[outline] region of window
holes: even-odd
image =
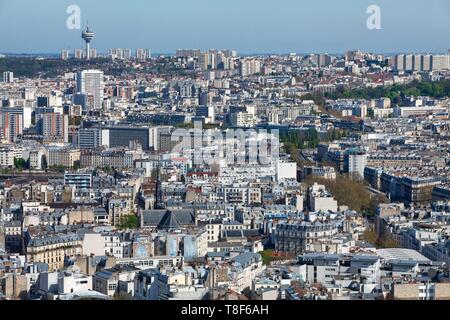
[[[108,290],[116,290],[117,285],[115,284],[109,284],[108,286]]]

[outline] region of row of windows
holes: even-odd
[[[428,291],[428,293],[434,293],[434,288],[429,288]],[[426,289],[419,289],[419,292],[422,293],[426,293],[427,292]]]

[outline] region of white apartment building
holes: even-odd
[[[80,274],[72,273],[74,274],[64,275],[58,279],[58,294],[65,294],[83,292],[91,291],[93,287],[92,276],[84,275],[85,274]]]
[[[87,99],[88,103],[82,108],[92,110],[101,109],[103,104],[104,92],[104,75],[102,71],[96,70],[85,70],[77,73],[77,92],[93,98],[91,99]]]
[[[22,158],[23,151],[22,148],[17,147],[10,145],[12,146],[4,146],[0,147],[0,167],[13,167],[14,165],[14,160],[15,158],[19,159]]]
[[[119,259],[127,258],[131,257],[132,253],[132,241],[126,241],[122,240],[119,234],[103,234],[104,242],[104,254],[107,255],[113,256]]]

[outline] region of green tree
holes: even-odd
[[[28,167],[27,166],[27,161],[21,158],[14,158],[14,167],[19,170],[24,170],[30,168]]]
[[[120,292],[116,292],[113,297],[114,300],[121,300],[130,301],[134,299],[130,293]]]
[[[133,214],[131,215],[127,215],[123,216],[120,218],[119,227],[121,229],[138,229],[139,227],[139,220],[137,216]]]
[[[401,98],[407,96],[429,96],[437,98],[448,97],[450,96],[450,78],[436,82],[420,81],[414,81],[408,84],[371,88],[359,88],[349,89],[342,86],[338,87],[335,92],[326,94],[325,97],[330,99],[351,98],[355,98],[372,99],[386,97],[390,98],[393,104],[398,104],[401,102]]]
[[[70,117],[69,120],[69,125],[78,126],[80,126],[82,118],[79,116],[73,116],[75,117]]]

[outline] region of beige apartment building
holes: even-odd
[[[75,163],[79,161],[80,161],[81,152],[80,150],[62,149],[51,149],[49,150],[48,151],[48,165],[49,167],[54,166],[62,166],[67,168],[71,168],[74,167]]]
[[[29,263],[39,262],[48,264],[50,272],[64,269],[64,261],[65,257],[74,257],[82,254],[82,241],[78,235],[74,234],[62,234],[60,235],[47,235],[37,238],[31,239],[27,246],[26,252],[28,264]]]
[[[393,284],[391,292],[389,296],[391,299],[398,300],[450,300],[450,283],[415,283]]]

